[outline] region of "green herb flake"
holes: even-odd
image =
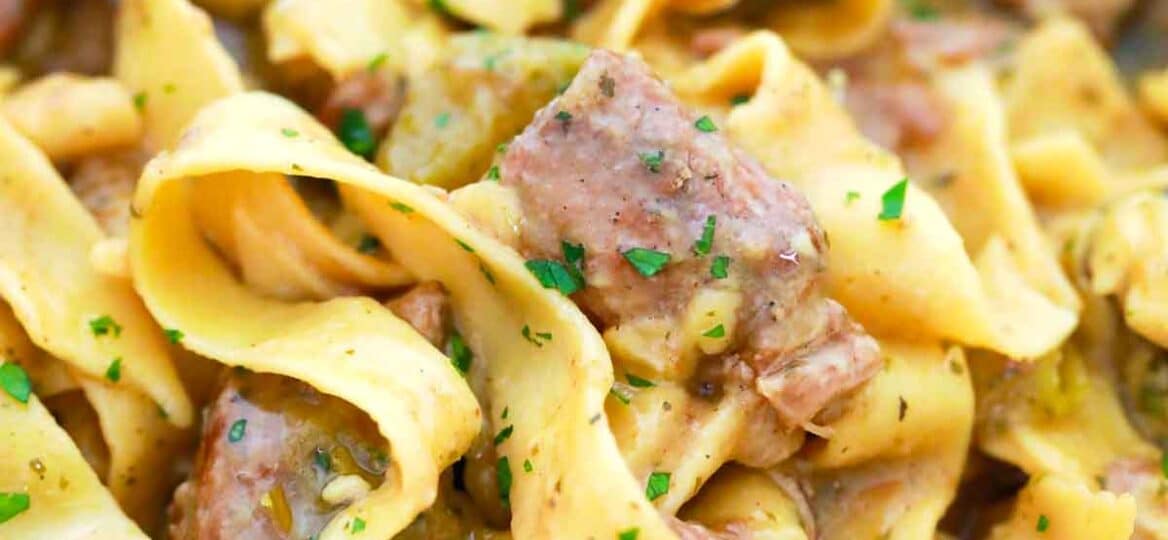
[[[494,285],[496,282],[495,278],[490,270],[480,261],[479,264],[479,269],[484,277],[490,284]]]
[[[610,390],[610,394],[623,404],[629,405],[633,396],[631,389],[619,383],[614,383]]]
[[[30,496],[24,492],[0,492],[0,524],[5,523],[20,514],[28,510],[30,506]]]
[[[371,73],[376,72],[385,64],[388,59],[388,53],[382,52],[374,57],[367,65],[367,71]]]
[[[618,533],[617,540],[637,540],[640,531],[638,527],[634,527],[622,531]]]
[[[563,263],[553,260],[530,260],[525,262],[525,266],[537,279],[544,288],[559,290],[563,295],[570,295],[582,289],[584,284],[578,277],[568,270]]]
[[[750,101],[751,96],[746,94],[738,94],[731,97],[730,102],[731,106],[736,106],[744,104]]]
[[[21,403],[27,403],[31,392],[31,384],[28,376],[24,369],[18,364],[11,362],[6,362],[0,365],[0,387],[9,395]]]
[[[523,469],[525,473],[532,473],[534,468],[533,465],[529,459],[525,459],[523,463]]]
[[[583,286],[586,282],[584,275],[584,263],[586,252],[583,244],[576,244],[566,241],[561,241],[562,252],[565,260],[568,263],[567,268],[576,280],[580,282]]]
[[[723,255],[715,257],[711,265],[710,272],[712,276],[717,279],[724,279],[728,277],[728,268],[731,261],[730,257]]]
[[[281,131],[282,135],[288,138],[294,138],[298,136],[299,132],[293,129],[289,128],[282,128]]]
[[[563,6],[562,15],[564,21],[570,23],[575,21],[583,12],[580,2],[580,0],[563,0],[562,5]]]
[[[428,0],[427,4],[430,9],[437,13],[441,15],[450,15],[449,9],[446,5],[444,0]]]
[[[243,439],[245,435],[247,423],[247,419],[238,419],[230,426],[228,434],[228,442],[235,443]]]
[[[702,256],[709,254],[712,248],[714,237],[716,222],[716,215],[708,216],[704,225],[701,237],[694,243],[693,250],[695,255]]]
[[[507,419],[509,415],[509,406],[505,406],[504,409],[501,414],[501,419]]]
[[[630,373],[626,373],[626,378],[628,382],[631,386],[639,388],[644,388],[653,387],[656,385],[652,381],[637,376]]]
[[[361,109],[353,108],[346,108],[342,111],[342,115],[338,130],[338,137],[347,149],[353,153],[368,159],[376,149],[376,141],[373,133]]]
[[[494,445],[497,446],[507,440],[512,434],[514,430],[513,425],[508,425],[501,430],[497,433],[493,440]]]
[[[496,165],[492,165],[489,169],[486,175],[486,179],[490,181],[499,181],[501,178],[499,167]]]
[[[317,467],[325,473],[328,473],[332,471],[332,459],[331,455],[327,450],[318,447],[313,450],[313,461]]]
[[[499,143],[496,147],[496,152],[500,154],[504,154],[508,151],[509,145],[509,144],[505,142],[503,143]]]
[[[133,97],[133,104],[136,110],[140,112],[144,111],[147,104],[148,96],[145,92],[137,92]]]
[[[521,335],[529,342],[539,347],[542,347],[546,341],[550,341],[552,338],[552,334],[547,332],[535,332],[533,333],[529,326],[525,324],[521,331]]]
[[[694,124],[696,128],[700,131],[705,133],[709,133],[716,132],[718,128],[713,121],[709,116],[702,116]]]
[[[371,254],[376,252],[381,246],[379,239],[372,235],[363,233],[356,248],[358,252],[365,254]]]
[[[1050,525],[1050,521],[1048,517],[1044,514],[1040,514],[1037,520],[1036,527],[1036,532],[1043,533],[1047,531]]]
[[[621,252],[625,259],[642,275],[646,277],[652,277],[661,271],[669,262],[671,258],[670,254],[650,249],[637,247]]]
[[[887,190],[882,196],[882,210],[877,218],[882,221],[897,220],[901,218],[905,201],[908,183],[908,179],[904,178]]]
[[[719,324],[703,332],[702,336],[710,338],[721,338],[725,337],[725,329],[723,324]]]
[[[436,116],[434,122],[435,127],[439,129],[443,129],[449,125],[451,118],[451,114],[448,112],[443,112]]]
[[[565,110],[559,110],[555,116],[555,119],[561,122],[566,123],[571,121],[573,117],[571,113]]]
[[[123,329],[121,325],[116,322],[113,318],[108,315],[105,315],[92,319],[88,323],[90,328],[94,336],[108,336],[119,337]]]
[[[465,242],[460,239],[456,238],[455,237],[454,241],[460,248],[469,253],[475,253],[475,249]]]
[[[181,330],[170,328],[172,329],[164,329],[164,334],[167,340],[171,344],[178,344],[184,339],[185,335]]]
[[[860,193],[856,191],[848,191],[846,195],[846,204],[849,205],[854,202],[860,199],[861,197]]]
[[[390,202],[390,207],[395,210],[404,214],[409,214],[414,212],[414,209],[408,205],[397,201],[392,201],[394,202]]]
[[[671,474],[667,472],[652,472],[649,477],[646,489],[647,498],[651,501],[655,500],[669,492]]]
[[[1162,475],[1166,478],[1168,478],[1168,452],[1162,453],[1161,462],[1161,469]]]
[[[928,0],[902,0],[902,3],[909,16],[914,19],[923,21],[939,19],[940,13],[934,5]]]
[[[510,507],[510,494],[512,483],[512,474],[509,463],[508,457],[504,456],[497,459],[496,468],[496,476],[499,496],[504,507]]]
[[[455,330],[450,334],[449,345],[449,353],[452,365],[463,375],[468,373],[473,360],[473,353],[466,344],[464,338]]]
[[[366,521],[361,518],[354,518],[350,530],[350,534],[356,534],[361,532],[365,530],[366,526]]]
[[[119,382],[121,378],[121,371],[122,359],[121,357],[117,357],[110,363],[105,372],[105,377],[112,382]]]
[[[653,173],[659,173],[663,164],[664,158],[664,150],[655,150],[657,151],[643,153],[639,154],[639,159],[648,170]]]

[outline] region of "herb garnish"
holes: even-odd
[[[656,385],[652,381],[637,376],[630,373],[626,373],[626,378],[631,386],[639,388],[644,388],[653,387]]]
[[[646,168],[653,173],[659,173],[664,159],[664,150],[658,150],[653,152],[648,152],[639,154],[639,158]]]
[[[702,256],[710,253],[714,237],[716,222],[716,216],[710,215],[706,219],[700,239],[695,242],[693,249],[695,255]]]
[[[728,267],[731,261],[730,257],[723,255],[719,255],[713,260],[710,271],[712,276],[717,279],[725,279],[728,275]]]
[[[882,210],[878,216],[878,219],[884,221],[901,219],[907,190],[908,181],[907,176],[887,190],[882,196]]]
[[[702,336],[710,338],[721,338],[725,337],[725,329],[723,324],[719,324],[703,332]]]
[[[670,254],[650,249],[637,247],[621,252],[625,259],[642,275],[646,277],[652,277],[661,271],[669,262],[671,258]]]
[[[356,154],[368,159],[372,154],[376,146],[374,135],[361,109],[353,108],[346,108],[342,111],[342,115],[338,130],[338,137],[347,149]]]
[[[512,474],[507,455],[497,459],[496,476],[499,496],[504,507],[510,507],[510,494],[512,483]]]
[[[508,425],[498,432],[494,438],[493,442],[496,447],[506,440],[512,435],[514,429],[514,425]]]
[[[228,434],[228,441],[232,443],[238,442],[244,438],[246,430],[247,420],[245,419],[238,419],[230,426]]]
[[[122,358],[117,356],[109,365],[105,373],[105,377],[112,382],[119,382],[121,377],[121,370]]]
[[[185,335],[181,330],[175,329],[164,329],[164,334],[167,340],[171,344],[177,344],[181,342]]]
[[[647,498],[652,501],[668,493],[670,486],[670,478],[671,474],[667,472],[653,472],[649,477],[646,490]]]
[[[473,353],[466,344],[462,336],[457,330],[452,330],[449,341],[450,357],[452,364],[458,371],[464,375],[468,373],[473,360]]]
[[[111,335],[114,337],[119,337],[122,331],[122,326],[116,322],[113,318],[108,315],[103,315],[97,318],[92,319],[88,322],[90,329],[95,336],[104,336]]]
[[[696,121],[694,125],[700,131],[706,133],[711,133],[717,131],[717,127],[713,121],[709,116],[702,116]]]
[[[584,283],[561,262],[553,260],[530,260],[525,262],[525,266],[538,280],[544,288],[556,289],[565,295],[570,295],[583,288]]]
[[[377,251],[381,244],[378,238],[372,235],[366,234],[362,234],[357,247],[357,251],[364,254],[371,254]]]
[[[27,374],[23,368],[18,364],[11,362],[6,362],[0,365],[0,387],[8,394],[21,403],[27,403],[31,392],[31,384]]]
[[[0,524],[4,523],[29,509],[30,505],[30,497],[28,493],[22,492],[8,493],[0,492]]]

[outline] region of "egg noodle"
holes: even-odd
[[[45,0],[0,10],[0,539],[782,539],[1168,539],[1168,186],[1168,58],[1162,54],[1168,3],[1123,1],[786,0]]]

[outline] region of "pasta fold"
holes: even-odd
[[[470,393],[449,364],[426,345],[413,352],[404,367],[380,366],[386,359],[381,347],[417,344],[421,337],[405,335],[404,325],[367,299],[337,299],[318,304],[285,304],[258,297],[244,289],[202,242],[188,215],[192,183],[230,171],[295,174],[336,180],[349,201],[398,261],[420,279],[440,281],[449,292],[467,344],[487,365],[491,418],[501,418],[505,409],[514,434],[499,446],[514,480],[509,495],[516,537],[610,537],[633,526],[646,538],[670,538],[664,524],[630,476],[604,420],[603,402],[612,381],[611,366],[599,335],[568,300],[542,288],[516,255],[479,232],[424,188],[383,175],[338,144],[328,131],[287,101],[266,94],[245,94],[213,104],[200,113],[175,151],[158,158],[148,168],[135,199],[144,217],[134,224],[131,256],[140,291],[158,320],[183,327],[187,346],[215,358],[299,377],[370,412],[393,447],[399,477],[344,512],[327,529],[323,538],[340,537],[346,520],[362,517],[368,534],[390,536],[433,501],[438,470],[465,450],[480,420],[461,406]],[[240,318],[224,321],[218,305],[233,305]],[[400,416],[412,403],[423,422]],[[421,368],[418,381],[392,381]],[[302,134],[291,141],[280,133],[286,127]],[[189,302],[186,298],[216,298],[215,303]],[[360,362],[343,353],[350,347]],[[520,464],[531,462],[530,474]]]

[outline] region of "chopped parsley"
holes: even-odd
[[[579,0],[562,0],[563,8],[562,15],[564,20],[570,23],[576,20],[581,15],[583,11]]]
[[[565,261],[568,263],[567,268],[570,273],[583,285],[586,281],[583,273],[584,269],[585,247],[581,244],[573,244],[567,241],[561,241],[561,246]]]
[[[494,285],[496,282],[494,277],[491,271],[480,261],[479,264],[479,269],[484,277],[490,284]]]
[[[388,59],[388,53],[382,52],[374,57],[367,65],[367,71],[371,73],[377,71],[385,64]]]
[[[631,386],[639,388],[644,388],[653,387],[656,385],[652,381],[637,376],[630,373],[626,373],[626,378],[628,382]]]
[[[640,531],[638,527],[634,527],[622,531],[618,533],[617,540],[637,540]]]
[[[650,249],[637,247],[621,252],[625,259],[642,275],[646,277],[652,277],[661,271],[669,262],[671,258],[670,254]]]
[[[510,507],[510,494],[512,483],[512,474],[509,463],[508,457],[504,456],[497,459],[496,476],[499,496],[504,507]]]
[[[299,132],[293,129],[289,128],[281,128],[281,132],[285,137],[290,138],[294,138],[298,136]]]
[[[473,359],[473,353],[466,344],[461,334],[455,330],[451,332],[449,341],[450,357],[452,365],[461,373],[465,375],[469,372]]]
[[[610,394],[622,403],[626,405],[630,404],[632,396],[632,391],[626,386],[619,383],[614,383],[610,390]]]
[[[533,465],[529,459],[525,459],[522,466],[525,473],[531,473],[533,470]]]
[[[486,175],[486,179],[492,181],[499,181],[501,177],[499,167],[496,165],[492,165],[489,169]]]
[[[246,431],[247,419],[238,419],[229,427],[228,438],[229,442],[234,443],[243,439]]]
[[[146,108],[148,96],[145,92],[137,92],[133,97],[133,104],[136,109],[141,112]]]
[[[119,382],[121,378],[121,370],[122,358],[117,356],[109,365],[105,373],[105,377],[112,382]]]
[[[171,328],[173,329],[164,329],[164,334],[168,342],[172,344],[177,344],[181,342],[186,335],[180,330]]]
[[[731,97],[730,102],[731,106],[737,106],[748,102],[751,98],[751,96],[746,94],[738,94]]]
[[[27,403],[31,392],[31,384],[27,374],[23,368],[18,364],[9,362],[0,365],[0,387],[9,395],[21,403]]]
[[[353,108],[346,108],[342,111],[342,115],[338,130],[338,137],[347,149],[355,154],[368,158],[372,155],[376,146],[374,135],[361,109]]]
[[[320,468],[323,472],[328,473],[332,471],[332,458],[330,453],[324,449],[318,447],[313,450],[313,460],[316,466]]]
[[[353,534],[359,533],[365,530],[366,526],[366,522],[364,519],[357,517],[359,518],[354,518],[350,529],[350,533]]]
[[[29,509],[30,505],[30,497],[27,493],[23,492],[8,493],[0,492],[0,524],[6,522]]]
[[[1040,533],[1044,533],[1048,530],[1050,523],[1049,518],[1044,514],[1040,514],[1037,520],[1036,527],[1036,531]]]
[[[428,0],[427,4],[430,9],[441,15],[450,15],[449,9],[446,5],[444,0]]]
[[[710,215],[706,219],[700,239],[695,242],[693,249],[695,255],[701,256],[709,254],[712,248],[714,237],[716,222],[716,216]]]
[[[717,131],[717,127],[713,121],[709,116],[703,116],[697,120],[694,125],[700,131],[706,133],[711,133]]]
[[[646,495],[649,500],[652,501],[668,493],[670,486],[670,480],[671,474],[667,472],[652,472],[649,477],[646,489]]]
[[[573,117],[571,113],[565,110],[559,110],[555,116],[555,119],[566,124],[571,121]]]
[[[601,77],[598,83],[598,86],[604,96],[611,98],[615,97],[615,80],[609,76],[607,72],[604,72]]]
[[[494,445],[497,446],[507,440],[512,434],[514,429],[513,425],[509,425],[500,430],[496,435],[493,440]]]
[[[414,212],[413,208],[401,202],[394,201],[390,203],[390,207],[395,210],[404,214],[409,214]]]
[[[372,235],[366,234],[362,234],[357,247],[357,251],[364,254],[371,254],[377,251],[381,245],[379,239]]]
[[[496,147],[496,152],[500,154],[504,154],[508,151],[509,144],[505,142],[501,143],[499,143]]]
[[[702,336],[710,338],[721,338],[725,337],[725,329],[723,324],[719,324],[703,332]]]
[[[524,263],[527,268],[537,279],[544,288],[559,290],[563,295],[570,295],[582,289],[584,284],[578,275],[570,271],[563,263],[553,260],[529,260]]]
[[[525,324],[521,331],[522,336],[527,340],[538,347],[542,347],[545,342],[552,340],[552,334],[548,332],[532,332],[529,326]]]
[[[848,191],[846,195],[846,202],[849,206],[853,202],[860,199],[861,197],[860,193],[856,191]]]
[[[1168,452],[1162,454],[1161,463],[1161,472],[1164,477],[1168,478]]]
[[[435,127],[442,129],[448,126],[451,119],[451,116],[449,112],[443,112],[436,116],[434,122]]]
[[[724,279],[728,277],[728,268],[731,261],[730,257],[723,255],[715,257],[711,265],[710,274],[717,279]]]
[[[940,14],[936,7],[928,0],[902,0],[902,4],[911,18],[918,20],[933,20],[938,18]]]
[[[501,414],[501,419],[507,419],[509,415],[509,406],[505,406]]]
[[[664,159],[664,150],[658,150],[653,152],[648,152],[639,154],[639,158],[646,168],[653,173],[659,173]]]
[[[456,238],[453,240],[458,244],[460,248],[469,253],[475,253],[475,249],[460,239]]]
[[[904,178],[887,190],[882,196],[882,210],[877,218],[882,221],[897,220],[901,218],[903,210],[908,183],[908,179]]]
[[[121,325],[116,322],[113,318],[108,315],[103,315],[88,322],[90,329],[95,336],[104,336],[111,335],[114,337],[119,337],[123,329]]]

